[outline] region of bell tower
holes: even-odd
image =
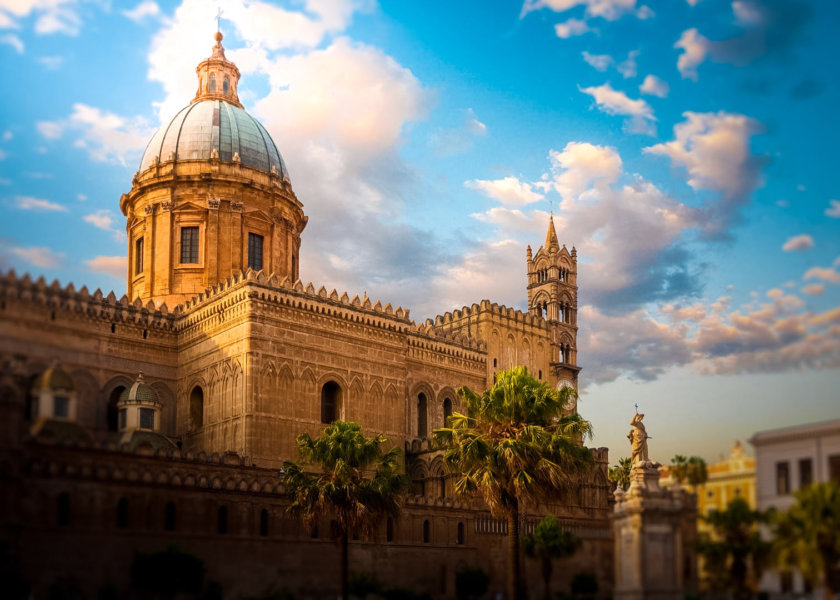
[[[552,215],[549,222],[545,244],[532,254],[531,246],[527,247],[528,295],[529,310],[532,314],[546,318],[551,335],[553,359],[550,364],[557,382],[558,388],[567,385],[577,389],[578,375],[580,368],[577,364],[577,253],[574,246],[570,253],[566,247],[559,244]]]

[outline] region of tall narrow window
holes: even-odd
[[[164,516],[164,529],[167,531],[174,531],[176,527],[176,508],[174,502],[170,501],[165,505]]]
[[[199,247],[199,227],[181,227],[181,263],[199,263],[198,255]]]
[[[336,420],[338,411],[341,393],[341,388],[335,381],[330,381],[323,385],[321,396],[321,419],[322,423],[329,424]]]
[[[840,483],[840,455],[832,455],[828,457],[829,475],[829,479],[836,482]]]
[[[429,543],[430,541],[430,523],[427,519],[423,523],[423,543]]]
[[[253,233],[248,233],[248,256],[247,267],[255,270],[261,270],[263,267],[263,236]]]
[[[394,523],[392,518],[388,518],[386,522],[386,542],[393,542],[394,538]]]
[[[141,274],[143,271],[143,259],[144,243],[144,239],[145,238],[141,237],[135,240],[134,274],[137,275]]]
[[[293,253],[291,260],[291,276],[292,280],[297,279],[297,262],[296,257]]]
[[[218,508],[217,525],[217,532],[220,534],[226,534],[228,529],[228,512],[226,506],[222,506]]]
[[[203,426],[203,391],[200,386],[196,386],[192,391],[190,395],[190,418],[193,428],[199,428]]]
[[[457,525],[456,543],[462,546],[465,542],[465,530],[463,522],[459,522]]]
[[[418,395],[417,408],[417,433],[418,437],[425,437],[428,435],[427,430],[427,402],[425,394],[421,393]]]
[[[260,513],[260,521],[259,530],[260,536],[264,537],[268,536],[269,530],[269,514],[267,509],[262,509]]]
[[[788,462],[776,462],[776,489],[777,495],[786,495],[790,493],[789,467]]]
[[[71,515],[70,500],[69,494],[65,493],[60,493],[57,499],[57,524],[60,526],[66,526],[70,524]]]
[[[118,429],[121,431],[127,428],[127,409],[119,409],[119,416]]]
[[[58,397],[54,397],[54,416],[58,418],[67,418],[69,415],[69,398],[60,396],[56,396]]]
[[[139,417],[140,423],[140,428],[143,429],[154,430],[155,420],[155,411],[151,409],[147,408],[140,408],[140,413]]]
[[[799,468],[799,487],[801,488],[809,486],[813,481],[813,475],[812,460],[809,458],[805,459],[800,459],[798,464]]]
[[[228,95],[230,88],[229,78],[226,75],[223,80],[223,92]]]
[[[118,386],[110,394],[106,412],[106,423],[109,431],[119,431],[118,418],[118,410],[117,406],[121,393],[125,390],[125,386]]]
[[[216,79],[215,74],[210,73],[209,88],[209,92],[215,92],[216,90]]]
[[[447,426],[447,420],[452,414],[452,402],[450,398],[445,398],[443,405],[443,420],[444,426]]]
[[[118,502],[117,506],[116,517],[116,524],[117,528],[123,529],[128,527],[128,504],[127,499],[121,498]]]

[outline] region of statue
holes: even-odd
[[[631,457],[631,464],[635,465],[638,462],[648,462],[649,460],[647,443],[648,435],[643,423],[644,413],[636,413],[629,423],[632,427],[627,436],[630,441],[632,446]]]

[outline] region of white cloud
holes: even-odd
[[[709,51],[709,43],[708,39],[701,35],[696,28],[692,28],[683,32],[679,40],[675,43],[674,47],[684,51],[678,58],[677,67],[679,71],[684,79],[688,78],[694,81],[698,80],[697,68],[706,58]]]
[[[600,86],[581,88],[580,91],[593,97],[599,109],[603,112],[613,115],[621,115],[630,117],[625,124],[625,128],[632,133],[642,133],[654,135],[655,131],[653,124],[656,119],[649,104],[643,99],[630,99],[624,92],[613,89],[608,82]]]
[[[96,212],[88,214],[83,217],[83,220],[97,228],[112,234],[115,240],[120,241],[124,241],[126,236],[124,232],[114,227],[114,219],[110,210],[97,210]]]
[[[723,198],[722,202],[710,208],[706,230],[718,233],[736,217],[738,207],[747,201],[754,190],[759,184],[764,159],[751,154],[750,147],[750,136],[764,131],[760,123],[743,115],[722,112],[714,113],[701,113],[685,112],[686,121],[674,126],[675,140],[645,148],[643,152],[670,157],[673,165],[684,167],[688,174],[687,183],[696,190],[710,190],[720,192]]]
[[[8,154],[5,150],[1,149],[0,150],[0,161],[1,161],[5,160],[8,156]]]
[[[17,196],[15,199],[15,204],[18,209],[25,210],[56,212],[67,212],[68,210],[65,206],[47,200],[29,196]]]
[[[801,234],[790,238],[783,244],[782,249],[784,251],[802,251],[811,249],[815,245],[812,236],[807,234]]]
[[[662,98],[667,97],[670,89],[668,83],[660,79],[656,75],[648,74],[639,88],[641,93],[649,95],[653,95]]]
[[[555,25],[555,34],[562,39],[566,39],[584,34],[593,31],[584,20],[571,18],[566,21]]]
[[[69,35],[77,35],[80,29],[82,21],[77,11],[78,0],[0,0],[0,26],[16,29],[20,27],[20,20],[34,14],[36,18],[35,23],[35,31],[39,34],[63,33]]]
[[[614,59],[608,54],[598,55],[590,54],[587,50],[582,52],[583,59],[590,65],[598,71],[605,72],[608,68],[614,64]]]
[[[833,218],[840,218],[840,201],[833,199],[829,201],[829,208],[826,209],[824,213],[827,216]]]
[[[144,0],[131,10],[123,10],[122,14],[134,22],[141,22],[147,18],[158,16],[161,12],[157,3],[151,0]]]
[[[9,141],[13,139],[14,135],[12,131],[11,130],[7,130],[3,132],[2,136],[2,140],[5,141]]]
[[[738,0],[734,0],[732,3],[733,12],[737,23],[742,26],[755,27],[763,25],[765,20],[766,15],[757,4],[748,1]]]
[[[498,180],[474,180],[466,181],[464,185],[469,189],[477,191],[506,205],[511,205],[520,206],[530,204],[544,199],[543,195],[533,191],[532,187],[529,183],[522,182],[516,177],[509,176]]]
[[[77,200],[82,202],[87,201],[88,198],[87,195],[80,193],[78,194],[77,195]]]
[[[450,156],[464,152],[470,149],[473,145],[476,137],[483,137],[487,135],[487,125],[479,120],[473,109],[469,108],[465,112],[465,119],[462,126],[450,129],[438,128],[430,134],[428,144],[438,156]]]
[[[64,58],[60,56],[44,56],[37,58],[38,62],[42,64],[47,70],[57,70],[62,66]]]
[[[9,45],[19,54],[24,52],[24,44],[18,36],[14,34],[6,34],[1,36],[0,37],[0,43]]]
[[[801,291],[806,294],[814,296],[821,296],[825,293],[825,288],[823,284],[810,284],[803,287]]]
[[[65,254],[60,252],[55,252],[46,247],[13,247],[9,249],[13,255],[31,265],[41,268],[49,269],[58,267],[62,264]]]
[[[524,15],[532,11],[547,8],[555,12],[565,12],[577,6],[586,6],[585,12],[588,17],[600,17],[610,21],[615,20],[626,14],[632,14],[636,9],[636,0],[525,0],[521,14]],[[647,12],[642,12],[642,18],[646,18]]]
[[[100,273],[104,273],[118,279],[125,279],[127,271],[127,258],[124,256],[98,256],[92,259],[84,261],[90,271]]]
[[[626,60],[617,65],[617,71],[625,78],[631,78],[637,76],[637,66],[636,59],[640,53],[639,49],[629,52]]]
[[[803,277],[803,280],[816,279],[824,281],[827,283],[836,284],[840,284],[840,273],[835,268],[827,267],[812,267],[806,271]]]
[[[64,127],[61,123],[49,121],[41,121],[36,123],[36,128],[41,135],[47,139],[57,139],[62,136]]]

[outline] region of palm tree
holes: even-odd
[[[479,395],[464,386],[457,391],[468,414],[452,414],[447,427],[433,431],[434,438],[444,449],[444,461],[450,470],[458,475],[455,481],[455,492],[464,495],[480,493],[494,516],[506,519],[508,526],[508,599],[519,599],[520,577],[520,556],[519,518],[524,502],[552,500],[576,480],[576,476],[592,466],[592,453],[580,443],[584,435],[590,434],[591,425],[577,414],[563,416],[563,409],[576,392],[571,388],[553,389],[530,375],[525,367],[516,367],[500,372],[493,387]]]
[[[688,466],[688,459],[684,455],[678,454],[671,459],[670,472],[674,480],[680,485],[681,485],[686,478]]]
[[[570,532],[562,528],[553,515],[547,515],[541,522],[537,524],[533,534],[523,536],[522,541],[523,550],[526,556],[539,559],[541,566],[541,572],[544,581],[545,595],[546,600],[551,600],[550,583],[553,568],[552,559],[570,556],[580,548],[582,541]]]
[[[689,484],[692,485],[694,493],[696,494],[698,486],[704,484],[708,479],[708,475],[707,466],[705,460],[696,456],[691,456],[686,463],[685,476]]]
[[[840,482],[816,483],[795,492],[796,502],[787,513],[783,513],[778,516],[774,548],[780,564],[797,567],[810,582],[816,583],[821,575],[824,581],[827,599],[832,599],[837,591],[834,584],[833,572],[840,564]]]
[[[334,516],[334,530],[341,541],[341,597],[346,600],[348,596],[348,539],[351,534],[371,531],[380,518],[386,514],[394,516],[399,512],[401,495],[408,485],[407,478],[400,471],[400,452],[398,447],[384,453],[382,447],[388,440],[384,435],[366,439],[357,423],[337,421],[326,428],[320,437],[312,439],[306,432],[297,438],[300,457],[305,464],[320,465],[320,473],[307,473],[302,465],[292,462],[284,462],[284,480],[286,491],[293,497],[289,512],[298,515],[306,525],[312,527],[325,513]]]
[[[712,510],[706,516],[700,517],[710,525],[713,534],[701,533],[698,542],[698,551],[706,560],[706,570],[713,578],[712,585],[713,589],[723,590],[730,589],[735,592],[735,598],[749,598],[751,588],[755,588],[770,551],[770,544],[762,540],[758,530],[758,525],[769,521],[770,513],[750,509],[744,498],[734,498],[724,511]]]
[[[621,487],[621,489],[626,490],[630,484],[630,474],[632,466],[631,458],[629,457],[619,458],[618,464],[608,469],[608,480],[616,487]]]

